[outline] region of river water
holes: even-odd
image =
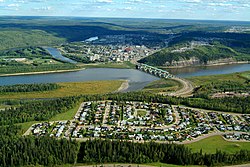
[[[250,71],[250,64],[233,64],[229,65],[211,66],[190,67],[175,69],[168,69],[169,72],[180,77],[185,77],[183,78],[198,76],[219,75],[217,74],[228,74],[237,72]]]
[[[35,75],[12,76],[4,77],[0,77],[0,85],[26,84],[29,83],[44,83],[67,82],[79,82],[83,81],[106,80],[129,80],[129,87],[127,91],[132,91],[141,89],[151,82],[159,79],[159,78],[143,72],[133,69],[122,69],[100,68],[87,69],[79,71],[62,73],[43,74]],[[250,71],[250,64],[239,64],[235,65],[216,66],[206,67],[202,67],[175,69],[169,70],[174,74],[180,77],[202,76],[205,75],[226,74],[230,73],[246,71]]]
[[[75,61],[70,59],[63,56],[62,55],[60,51],[58,49],[49,47],[44,47],[44,49],[48,51],[55,59],[61,60],[61,61],[70,63],[74,64],[78,63]]]

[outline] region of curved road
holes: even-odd
[[[172,96],[176,96],[187,97],[192,95],[194,88],[194,87],[191,82],[185,79],[181,78],[173,77],[175,78],[171,78],[174,80],[182,84],[183,87],[179,90],[175,92],[167,93],[161,93],[164,95]]]

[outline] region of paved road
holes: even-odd
[[[175,92],[173,92],[167,95],[174,96],[184,96],[182,97],[190,96],[191,93],[192,95],[192,93],[194,89],[194,88],[190,81],[186,80],[186,79],[174,77],[175,78],[171,78],[174,80],[180,82],[183,86],[183,88]]]

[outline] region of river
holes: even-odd
[[[49,52],[55,59],[65,62],[74,64],[78,63],[75,61],[70,59],[63,56],[62,55],[60,51],[58,49],[49,47],[42,47]]]
[[[133,69],[122,69],[100,68],[90,68],[92,69],[87,69],[79,71],[62,73],[57,73],[34,75],[12,76],[4,77],[0,77],[0,85],[26,84],[29,83],[41,83],[70,82],[92,81],[97,80],[129,80],[129,87],[126,91],[132,91],[141,89],[151,82],[159,79],[159,78],[137,70]],[[177,69],[171,69],[170,71],[176,75],[180,77],[202,76],[205,75],[226,74],[230,73],[246,71],[250,71],[250,64],[239,64],[235,65],[216,66],[206,67],[197,67]]]
[[[205,76],[223,74],[228,74],[237,72],[250,71],[250,64],[230,64],[232,65],[228,65],[210,66],[206,66],[192,67],[180,68],[172,69],[168,69],[169,72],[180,77],[186,78],[190,77],[199,76]]]

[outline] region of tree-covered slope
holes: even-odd
[[[62,38],[57,37],[44,31],[40,30],[31,30],[11,29],[0,29],[0,50],[4,50],[13,48],[17,48],[33,46],[40,46],[58,44],[63,43],[65,40]]]
[[[221,44],[217,42],[214,42],[210,44],[206,44],[191,46],[190,43],[184,43],[172,46],[173,47],[165,48],[163,49],[158,52],[154,53],[154,54],[139,61],[140,63],[144,63],[152,65],[160,66],[165,65],[170,65],[170,66],[178,64],[180,61],[184,63],[190,61],[189,63],[200,64],[207,64],[211,61],[213,61],[221,59],[227,59],[231,58],[231,62],[233,60],[246,60],[246,58],[250,59],[250,55],[245,55],[247,54],[240,53],[231,48]]]

